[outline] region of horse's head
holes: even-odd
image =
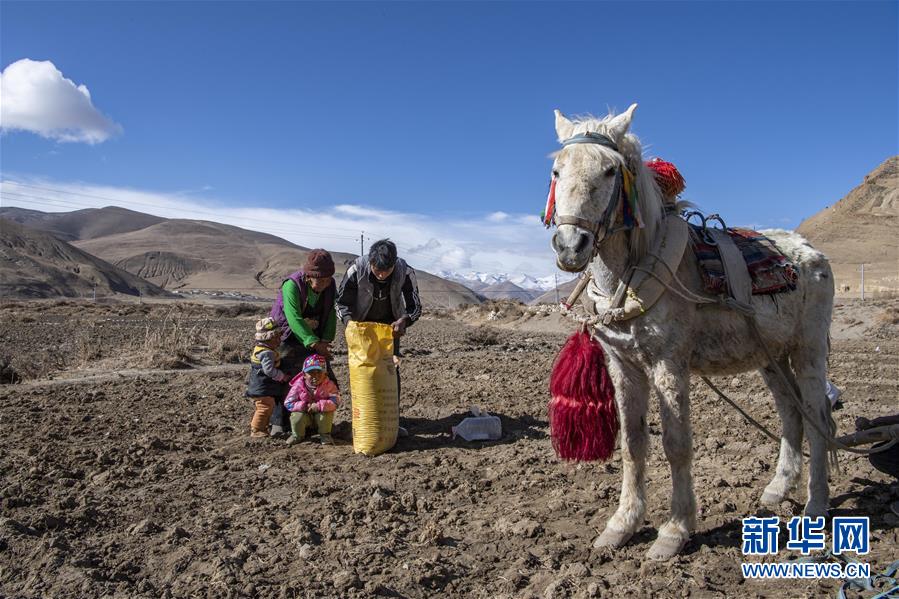
[[[629,128],[636,103],[625,112],[604,120],[590,119],[571,121],[559,111],[555,111],[555,123],[558,140],[564,147],[555,154],[552,172],[554,182],[556,231],[551,242],[559,268],[572,272],[583,271],[595,254],[594,249],[598,247],[610,230],[617,216],[614,212],[620,191],[621,173],[625,160],[618,148]]]

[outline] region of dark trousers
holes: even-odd
[[[280,356],[280,369],[291,379],[301,372],[304,361],[311,355],[315,353],[311,348],[307,348],[299,341],[293,336],[282,342],[278,349]],[[275,399],[275,405],[270,420],[271,425],[281,425],[285,431],[290,431],[290,415],[284,408],[283,403],[289,388],[285,384],[285,395]],[[329,360],[327,366],[327,375],[339,388],[339,384],[333,371]]]

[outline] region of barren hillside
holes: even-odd
[[[33,229],[47,232],[64,241],[84,240],[137,230],[162,222],[163,218],[114,206],[110,206],[98,209],[83,209],[70,212],[50,213],[15,207],[0,207],[0,217],[25,225]]]
[[[538,290],[527,290],[509,281],[505,281],[500,283],[495,283],[481,288],[477,293],[490,300],[494,300],[507,299],[519,301],[526,304],[541,294],[542,292]]]
[[[87,297],[92,295],[95,289],[98,296],[117,294],[153,296],[169,296],[168,292],[63,241],[52,235],[0,218],[0,297]]]
[[[860,286],[860,265],[865,263],[865,286],[867,292],[899,292],[899,237],[896,230],[899,225],[899,155],[888,159],[865,177],[863,181],[842,199],[802,222],[798,229],[814,246],[824,252],[830,259],[834,270],[838,295],[858,295]]]

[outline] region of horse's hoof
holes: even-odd
[[[686,544],[688,539],[679,537],[669,536],[659,536],[647,552],[646,556],[650,559],[657,561],[667,561],[679,554]]]
[[[611,526],[607,526],[598,538],[594,542],[593,547],[597,549],[606,548],[619,548],[626,544],[629,541],[633,534],[632,532],[621,531],[613,528]]]
[[[804,510],[804,516],[815,519],[821,517],[827,517],[829,511],[827,507],[824,507],[807,505]]]
[[[778,493],[765,490],[762,495],[760,499],[760,504],[769,507],[776,507],[780,505],[786,497],[786,493]]]

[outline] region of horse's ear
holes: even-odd
[[[571,137],[574,129],[574,124],[561,113],[559,109],[554,110],[555,118],[555,127],[559,143]]]
[[[629,130],[634,112],[637,107],[637,103],[634,103],[623,113],[611,119],[607,127],[607,130],[609,134],[613,139],[618,140]]]

